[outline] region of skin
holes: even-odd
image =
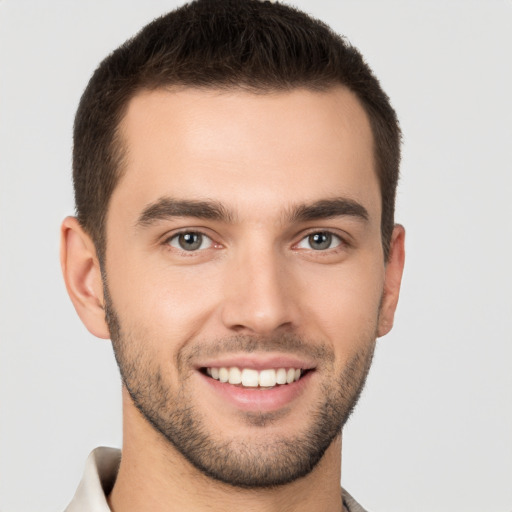
[[[132,345],[143,339],[148,360],[157,364],[169,389],[181,386],[217,440],[233,439],[261,446],[269,439],[295,439],[310,426],[315,405],[324,398],[322,392],[359,352],[372,351],[376,337],[386,334],[392,327],[404,261],[404,229],[398,225],[394,229],[388,261],[384,261],[380,234],[381,198],[374,165],[372,136],[367,116],[354,95],[341,87],[322,92],[300,91],[260,94],[183,89],[142,92],[132,99],[120,129],[127,152],[124,173],[111,198],[107,220],[106,272],[111,300]],[[201,474],[145,420],[123,387],[123,455],[118,477],[108,502],[114,511],[217,510],[239,506],[245,510],[341,511],[340,487],[341,465],[341,433],[331,444],[318,464],[307,476],[276,488],[252,490],[235,488]],[[328,348],[335,357],[331,365],[317,367],[298,396],[282,407],[274,420],[263,426],[248,421],[248,415],[204,384],[204,379],[191,366],[185,383],[178,381],[178,354],[193,346],[237,335],[262,340],[282,333],[295,335]],[[105,296],[94,243],[71,216],[63,222],[61,259],[67,287],[77,311],[88,330],[100,338],[111,337],[105,319]],[[166,216],[141,223],[145,211],[163,198],[194,201],[212,200],[231,213],[230,218],[207,219],[196,216]],[[311,220],[289,215],[302,206],[340,198],[364,207],[367,219],[359,215],[318,215]],[[198,251],[180,251],[175,234],[183,230],[203,232],[210,240]],[[319,232],[335,234],[331,248],[314,251],[307,236]],[[286,347],[272,350],[272,356],[287,357]]]

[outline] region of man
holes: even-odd
[[[400,133],[394,110],[359,53],[324,25],[287,6],[250,0],[198,0],[154,21],[103,61],[89,83],[76,114],[74,138],[74,178],[77,218],[67,218],[62,225],[62,266],[67,288],[77,312],[92,334],[111,339],[123,382],[123,450],[95,449],[87,463],[85,476],[67,511],[199,511],[238,507],[251,510],[363,511],[341,486],[341,432],[362,390],[377,339],[391,330],[404,262],[404,229],[394,223],[394,199],[398,176]]]

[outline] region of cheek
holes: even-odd
[[[150,261],[142,261],[131,264],[126,260],[109,274],[109,285],[113,302],[123,325],[129,326],[132,332],[137,332],[144,336],[147,343],[175,352],[177,347],[196,335],[215,307],[214,301],[217,296],[217,285],[211,274],[207,275],[202,269],[183,266],[178,268],[160,264],[152,265]]]
[[[307,332],[310,336],[323,338],[331,343],[338,356],[344,359],[348,358],[366,343],[372,343],[376,337],[376,333],[379,310],[383,287],[383,272],[378,265],[351,265],[347,264],[322,276],[316,275],[313,280],[308,280],[304,284],[304,317],[315,332]]]

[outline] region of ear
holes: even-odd
[[[405,259],[405,229],[400,225],[395,225],[392,235],[388,260],[386,264],[384,287],[381,303],[377,336],[380,337],[385,335],[392,329],[394,317],[398,301]]]
[[[79,316],[88,330],[97,337],[107,339],[111,337],[105,319],[103,287],[99,262],[94,244],[91,238],[83,229],[75,217],[67,217],[63,222],[61,228],[61,245],[60,256],[63,275],[68,293]]]

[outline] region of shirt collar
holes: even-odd
[[[121,451],[117,449],[105,447],[99,447],[92,451],[86,462],[83,476],[78,488],[71,502],[64,512],[111,512],[106,498],[112,489],[116,478],[121,457]]]

